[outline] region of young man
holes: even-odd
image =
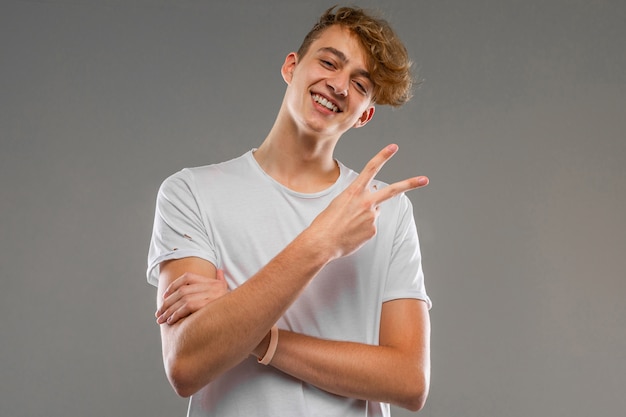
[[[344,131],[366,125],[374,114],[374,103],[400,105],[410,97],[410,65],[405,49],[385,22],[354,8],[329,9],[307,36],[300,50],[287,56],[280,72],[288,86],[274,126],[259,148],[225,163],[183,170],[167,179],[159,190],[153,235],[149,255],[148,280],[158,286],[157,319],[161,329],[163,356],[167,376],[179,396],[191,396],[188,416],[389,416],[389,402],[416,411],[423,406],[429,388],[429,300],[424,289],[420,250],[411,205],[403,192],[426,185],[427,177],[415,177],[386,186],[373,177],[398,148],[393,144],[386,147],[370,161],[359,176],[332,158],[335,145]]]

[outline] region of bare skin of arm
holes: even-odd
[[[384,303],[381,315],[380,342],[378,346],[320,339],[280,329],[279,344],[271,365],[282,371],[332,393],[348,397],[387,402],[415,411],[422,408],[428,393],[430,370],[429,346],[430,326],[428,309],[423,301],[412,299],[400,299]],[[219,283],[221,271],[217,271],[217,279],[188,274],[175,280],[166,291],[162,311],[157,312],[159,322],[173,324],[198,310],[205,305],[227,293],[225,282]],[[269,342],[269,332],[250,354],[261,358],[266,352]]]
[[[397,146],[388,146],[367,164],[361,175],[316,218],[312,224],[261,270],[240,287],[230,292],[217,288],[215,294],[219,297],[186,316],[180,311],[181,319],[161,326],[164,362],[169,379],[178,394],[187,397],[247,357],[252,351],[261,357],[267,347],[267,332],[299,295],[311,279],[331,260],[352,253],[374,235],[378,204],[402,192],[425,185],[426,177],[416,177],[396,183],[374,193],[370,192],[369,184],[383,164],[395,153]],[[279,348],[272,363],[275,367],[329,391],[342,395],[391,402],[410,409],[420,408],[428,388],[428,316],[421,301],[414,300],[397,300],[384,304],[381,328],[381,347],[319,340],[302,335],[281,331]],[[177,307],[164,301],[172,292],[170,285],[182,277],[191,282],[194,275],[207,278],[219,278],[214,265],[197,258],[185,258],[162,264],[158,295],[158,320],[173,316]],[[382,386],[398,378],[402,378],[400,385]],[[395,324],[402,322],[414,323],[412,327]]]
[[[400,299],[384,303],[381,315],[380,342],[378,346],[348,342],[325,340],[287,331],[280,330],[278,347],[270,365],[284,372],[334,394],[349,397],[390,403],[415,411],[423,407],[428,393],[430,372],[429,342],[430,324],[427,306],[423,301],[412,299]],[[255,355],[262,356],[267,348],[266,344],[260,344],[254,351]]]

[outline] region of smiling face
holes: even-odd
[[[312,44],[304,56],[298,56],[294,52],[288,55],[282,68],[282,75],[288,85],[284,103],[284,108],[299,128],[316,135],[338,137],[350,128],[363,126],[370,120],[374,113],[372,102],[374,85],[369,76],[368,56],[358,38],[348,30],[338,25],[333,25],[324,31]]]

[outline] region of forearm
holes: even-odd
[[[165,365],[170,381],[177,392],[184,397],[190,395],[248,356],[253,349],[265,336],[270,327],[279,319],[310,281],[328,261],[326,256],[311,248],[311,243],[307,239],[306,234],[302,234],[290,244],[270,262],[242,286],[208,304],[203,308],[172,326],[162,325],[163,350]],[[303,257],[304,252],[309,256]]]
[[[334,394],[361,399],[391,403],[409,409],[416,410],[422,407],[428,392],[429,378],[429,363],[398,348],[319,339],[287,331],[281,330],[279,336],[279,345],[271,365],[286,373]],[[254,352],[261,356],[263,352]]]

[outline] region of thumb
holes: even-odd
[[[225,287],[227,291],[231,291],[230,290],[228,283],[225,278],[224,272],[225,271],[221,269],[217,269],[216,272],[216,276],[215,278],[219,281],[223,282]]]

